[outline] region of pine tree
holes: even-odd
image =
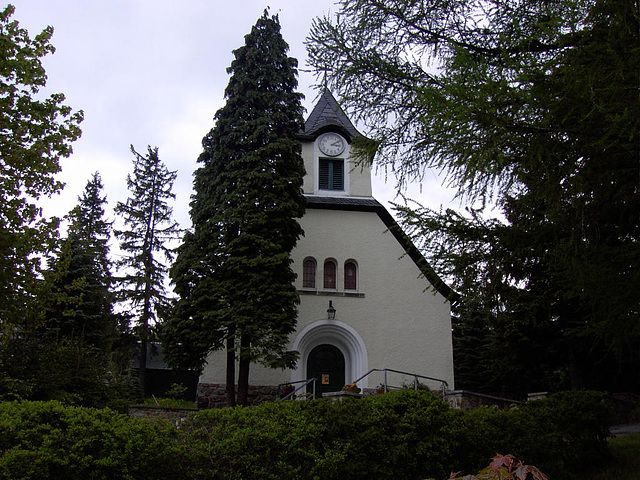
[[[137,326],[136,331],[140,343],[139,362],[139,379],[141,387],[146,395],[146,366],[148,342],[153,339],[153,327],[163,312],[169,308],[169,299],[166,294],[165,281],[168,268],[162,260],[172,261],[175,253],[166,244],[178,238],[179,231],[177,223],[172,220],[172,209],[166,201],[176,198],[172,192],[173,184],[177,176],[176,171],[169,171],[158,156],[158,148],[149,148],[146,156],[140,155],[131,145],[131,151],[134,156],[134,168],[133,175],[127,175],[127,185],[131,194],[126,203],[118,202],[115,209],[115,213],[122,216],[126,230],[116,230],[115,235],[120,241],[120,246],[125,255],[117,262],[118,266],[124,268],[124,275],[120,280],[123,287],[121,300],[133,305]]]
[[[239,361],[238,378],[238,403],[246,404],[250,362],[259,362],[272,367],[291,367],[296,355],[286,351],[289,335],[295,330],[298,298],[293,282],[295,275],[291,268],[290,254],[302,232],[297,219],[304,213],[304,199],[301,188],[304,169],[300,144],[294,136],[303,126],[301,95],[295,92],[297,61],[286,55],[288,47],[281,35],[278,16],[270,17],[266,11],[245,38],[245,45],[234,51],[235,59],[227,71],[232,75],[225,91],[226,105],[217,112],[215,126],[203,140],[204,149],[198,160],[201,165],[195,174],[191,216],[194,230],[186,235],[171,273],[179,298],[173,316],[164,330],[166,351],[181,361],[201,368],[209,351],[227,348],[227,398],[230,405],[235,402],[235,360]]]
[[[110,351],[117,329],[117,321],[113,311],[114,296],[112,290],[113,279],[110,271],[109,242],[111,231],[111,223],[104,219],[106,198],[102,193],[103,186],[99,174],[95,173],[88,182],[83,193],[79,198],[77,206],[67,215],[70,222],[67,236],[48,276],[52,285],[52,293],[55,301],[47,313],[47,326],[51,329],[55,329],[61,337],[72,338],[106,353]]]

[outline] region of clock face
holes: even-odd
[[[326,155],[334,157],[340,155],[345,149],[346,144],[344,139],[340,135],[333,133],[327,133],[320,137],[318,145],[321,152]]]

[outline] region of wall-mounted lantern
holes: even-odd
[[[329,307],[327,310],[327,318],[330,320],[334,320],[335,318],[336,313],[336,309],[334,308],[331,299],[329,302]]]

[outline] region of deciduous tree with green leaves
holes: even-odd
[[[493,360],[492,381],[499,377],[503,388],[544,388],[573,387],[640,389],[637,353],[640,342],[640,215],[640,96],[639,6],[637,0],[562,0],[551,2],[525,2],[506,0],[426,0],[411,2],[391,0],[342,0],[338,16],[315,20],[308,43],[311,62],[357,119],[368,127],[367,137],[374,140],[359,145],[364,154],[377,148],[379,164],[393,170],[403,182],[421,179],[430,167],[440,170],[469,207],[466,213],[433,210],[413,205],[399,209],[399,214],[435,267],[463,294],[464,301],[456,313],[486,320],[485,332],[491,336],[484,358]]]
[[[225,91],[226,103],[216,114],[214,127],[203,140],[204,150],[198,160],[201,165],[195,173],[194,188],[190,212],[194,230],[186,234],[171,273],[179,298],[170,321],[163,327],[165,351],[175,359],[191,366],[202,368],[209,351],[227,348],[227,398],[230,405],[235,403],[235,362],[238,361],[238,403],[246,404],[250,363],[259,362],[271,367],[291,367],[297,357],[286,349],[290,335],[295,329],[299,298],[295,289],[290,254],[302,232],[298,220],[304,213],[304,199],[301,188],[304,171],[300,142],[295,137],[303,125],[301,95],[295,91],[297,60],[287,56],[288,46],[281,36],[279,19],[265,12],[245,38],[245,45],[234,51],[235,58],[228,71],[232,76]]]
[[[118,202],[114,212],[122,217],[125,229],[114,231],[124,255],[116,264],[124,269],[120,281],[123,288],[120,292],[121,300],[133,306],[136,324],[136,335],[140,342],[139,363],[139,379],[141,387],[146,395],[146,366],[148,342],[153,339],[153,328],[160,317],[169,310],[170,301],[166,293],[165,282],[168,269],[164,261],[171,262],[174,257],[174,252],[168,244],[178,238],[180,231],[177,224],[172,217],[172,209],[167,202],[176,198],[171,189],[177,176],[177,171],[169,171],[158,155],[158,148],[148,147],[147,155],[141,155],[131,145],[131,151],[134,156],[133,175],[127,175],[127,185],[131,194],[125,203]]]
[[[54,28],[48,27],[33,38],[12,17],[16,8],[9,4],[0,13],[0,335],[8,333],[11,326],[20,325],[23,329],[40,321],[42,310],[39,303],[41,283],[39,277],[41,256],[52,250],[57,236],[58,219],[44,219],[37,200],[58,193],[64,185],[53,177],[60,170],[59,159],[70,155],[72,142],[78,138],[81,132],[78,126],[82,119],[82,112],[74,112],[64,104],[64,95],[59,93],[44,97],[38,93],[45,86],[47,77],[40,58],[55,52],[50,42]]]

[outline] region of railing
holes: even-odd
[[[399,389],[407,387],[398,387],[389,385],[388,378],[388,373],[393,373],[413,377],[413,388],[417,390],[420,384],[419,379],[440,383],[441,387],[442,397],[444,398],[449,389],[448,383],[446,380],[418,374],[385,368],[386,369],[372,369],[352,383],[357,383],[375,372],[384,372],[384,381],[382,385],[385,393],[392,389]],[[312,383],[312,394],[309,398],[316,398],[316,378],[278,384],[278,401],[295,399],[298,391],[305,388]],[[292,391],[281,397],[282,387],[289,385],[293,386],[298,384]]]
[[[307,379],[279,384],[277,389],[278,395],[278,401],[294,399],[298,391],[302,389],[307,387],[312,382],[312,396],[309,398],[315,398],[316,392],[316,377],[311,379]],[[281,397],[282,386],[295,385],[297,384],[301,384],[283,397]]]
[[[413,377],[414,381],[414,388],[416,391],[419,387],[419,383],[418,378],[441,383],[441,389],[443,398],[444,398],[448,389],[448,382],[445,380],[433,377],[426,376],[408,372],[385,368],[386,369],[372,369],[352,383],[357,383],[375,372],[384,372],[384,381],[382,384],[385,393],[389,390],[390,386],[388,382],[388,373],[395,373],[400,375]],[[390,387],[398,389],[402,387]]]

